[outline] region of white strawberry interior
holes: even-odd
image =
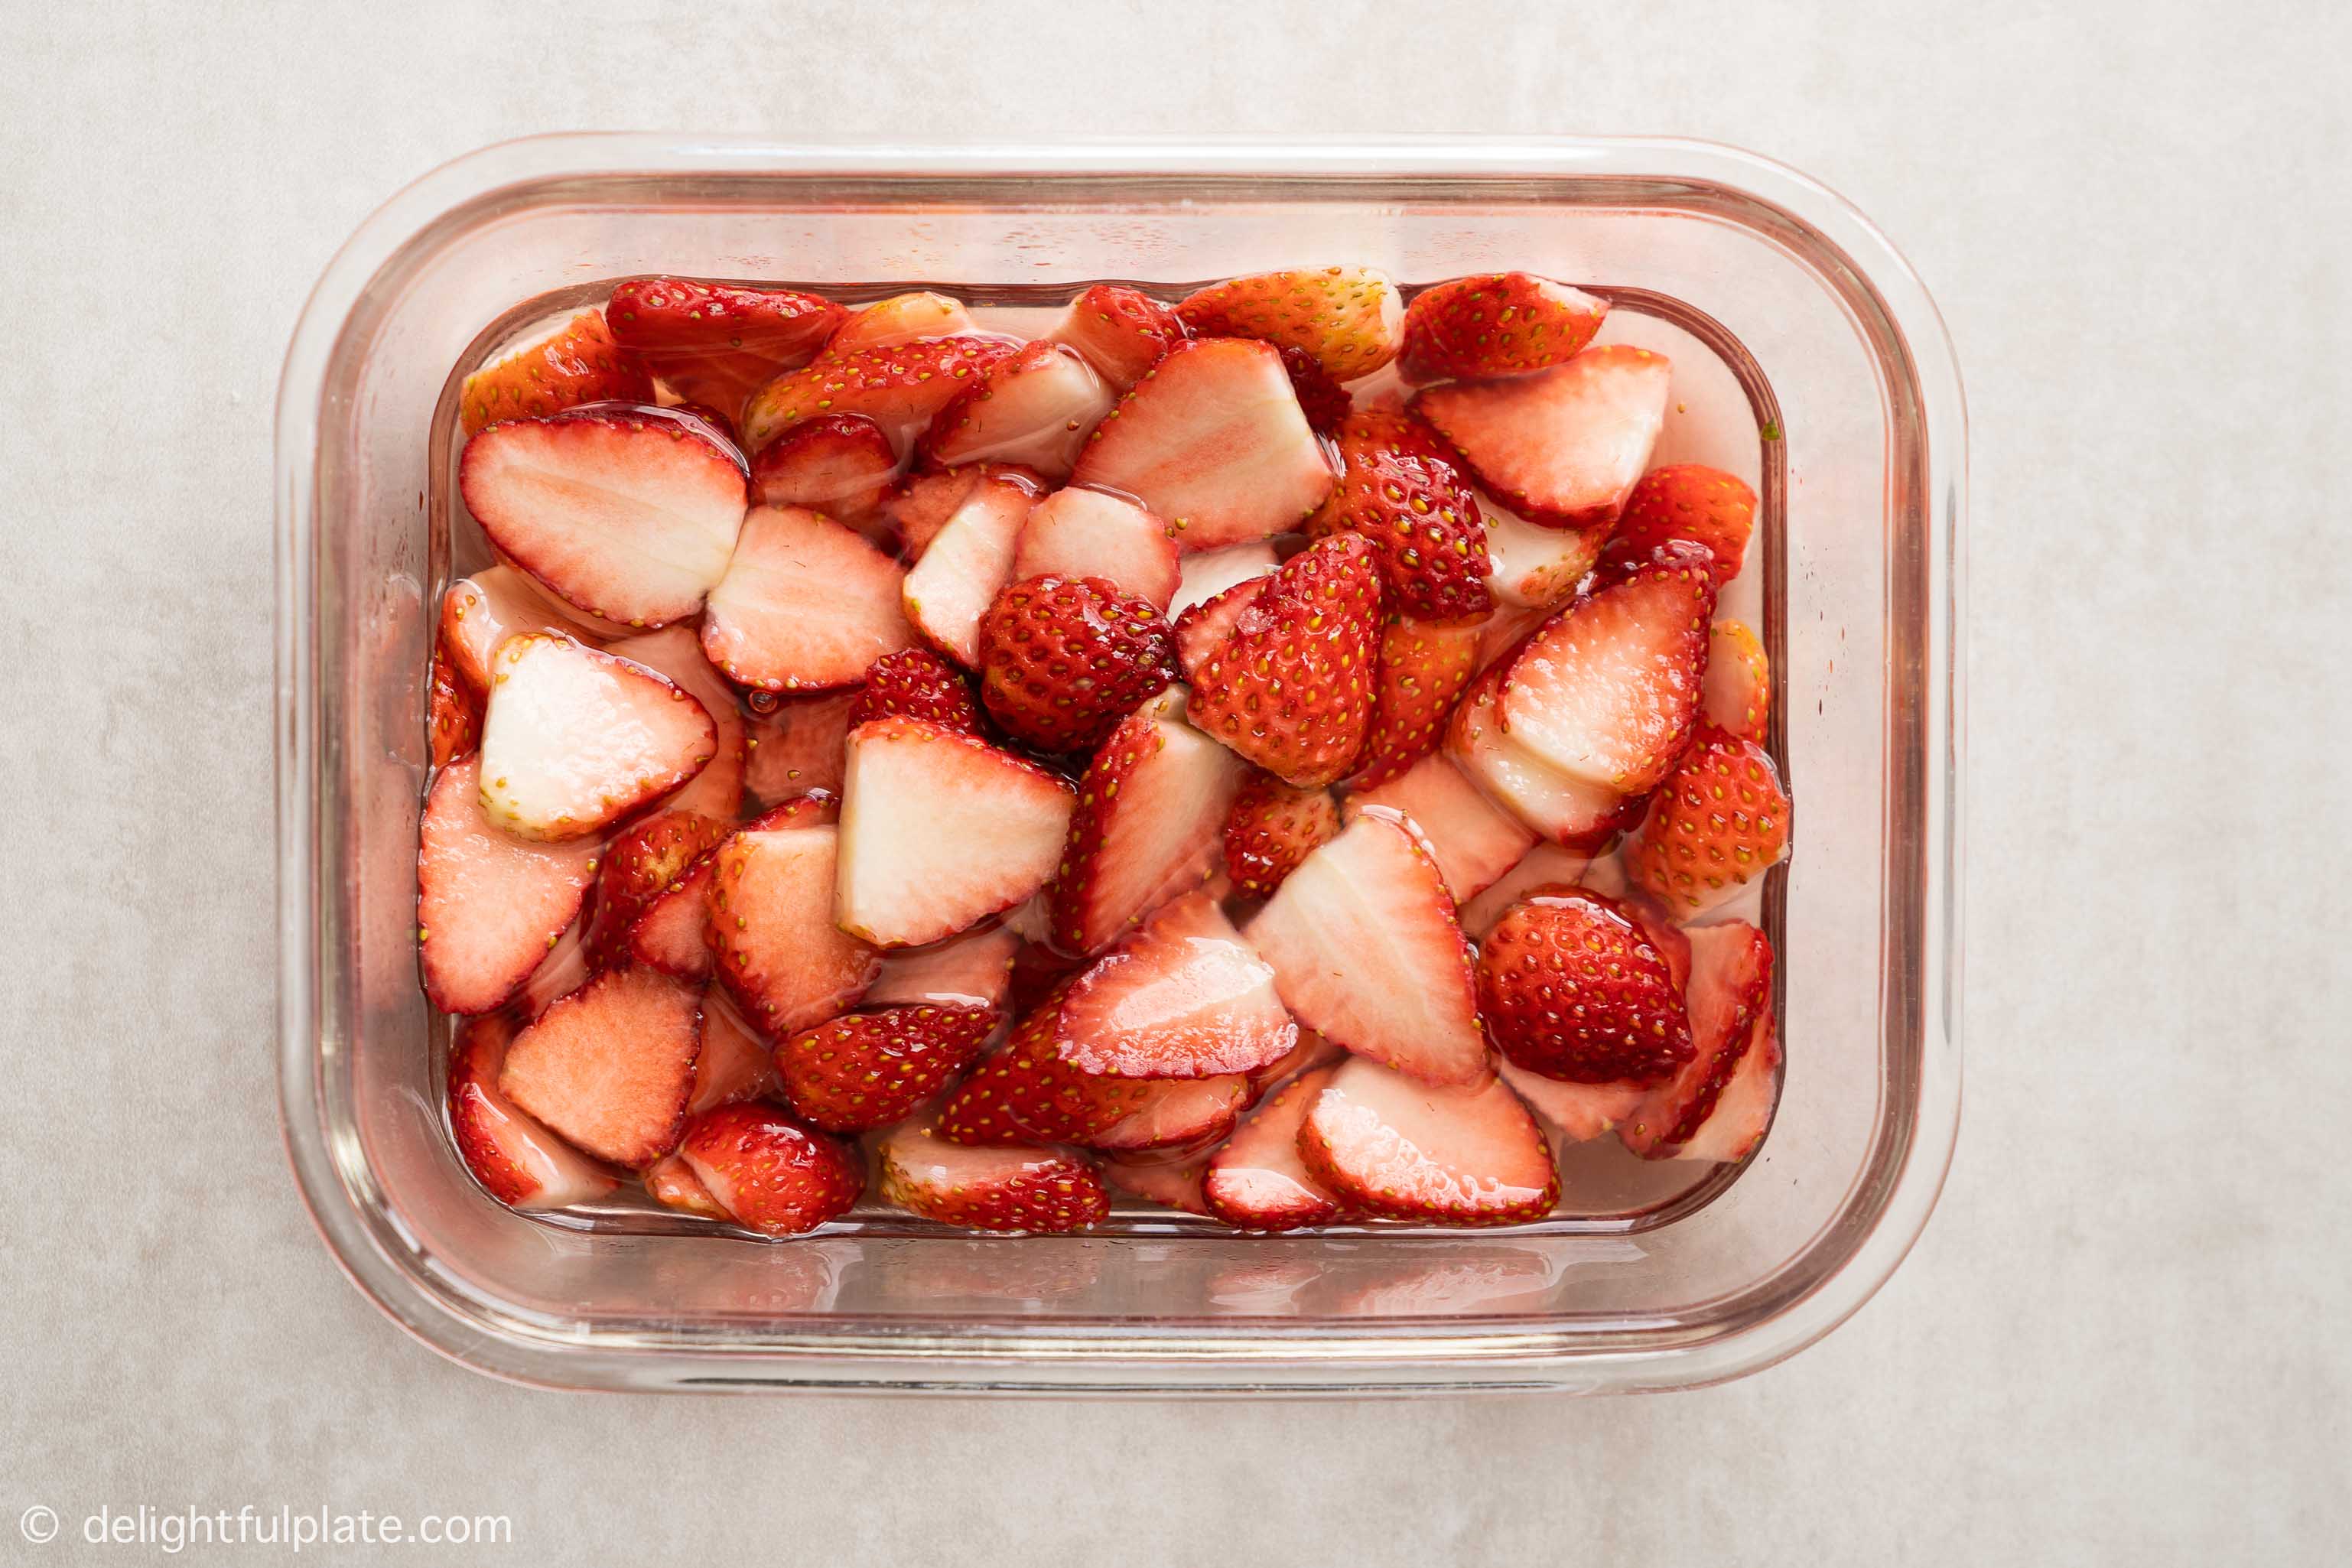
[[[1498,808],[1442,753],[1432,753],[1399,777],[1349,797],[1350,814],[1373,805],[1395,810],[1416,827],[1432,851],[1446,884],[1458,903],[1473,898],[1509,869],[1536,839],[1536,834],[1515,816]]]
[[[904,580],[903,613],[929,643],[968,668],[978,667],[980,623],[999,590],[1011,580],[1018,541],[1034,498],[1010,483],[984,482],[950,515]]]
[[[714,755],[716,726],[701,702],[641,666],[599,653],[567,638],[533,635],[509,638],[493,657],[493,679],[481,744],[484,808],[499,826],[526,837],[561,840],[583,836],[700,770]]]
[[[1021,532],[1010,576],[1014,582],[1045,574],[1101,579],[1165,611],[1177,593],[1181,576],[1177,551],[1163,522],[1132,500],[1095,490],[1067,488],[1048,497],[1030,511]]]
[[[1542,1192],[1553,1175],[1550,1152],[1518,1100],[1498,1078],[1471,1086],[1433,1086],[1361,1060],[1344,1063],[1308,1112],[1317,1133],[1328,1146],[1338,1167],[1366,1186],[1416,1205],[1443,1211],[1505,1208],[1529,1202]]]
[[[708,658],[739,683],[777,690],[824,689],[855,684],[877,657],[913,645],[914,637],[900,606],[901,570],[854,531],[805,508],[761,508],[751,511],[725,577],[711,590],[701,637]]]

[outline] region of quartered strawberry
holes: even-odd
[[[1245,338],[1307,352],[1332,380],[1343,383],[1367,375],[1387,365],[1397,353],[1403,311],[1402,294],[1387,275],[1372,268],[1335,266],[1253,274],[1228,279],[1197,291],[1178,304],[1176,312],[1196,337]]]
[[[1177,550],[1165,524],[1148,510],[1131,500],[1098,490],[1065,489],[1046,497],[1029,512],[1021,531],[1011,569],[1011,581],[1047,575],[1069,578],[1097,578],[1111,583],[1124,594],[1148,601],[1165,614],[1178,589],[1181,576]]]
[[[1169,523],[1181,551],[1202,551],[1269,537],[1297,527],[1328,496],[1334,480],[1329,463],[1300,408],[1276,349],[1234,337],[1178,343],[1131,389],[1097,427],[1072,470],[1071,482],[1129,494]]]
[[[499,1201],[516,1208],[554,1208],[603,1197],[617,1184],[612,1175],[514,1105],[497,1086],[515,1025],[502,1015],[469,1019],[459,1030],[451,1049],[447,1089],[450,1123],[459,1152],[478,1181]]]
[[[845,356],[864,350],[971,333],[975,326],[962,300],[935,291],[919,290],[896,294],[856,310],[841,324],[824,348],[827,357]]]
[[[1037,490],[1010,469],[975,473],[973,483],[921,548],[919,558],[908,574],[902,595],[903,613],[927,641],[970,669],[981,666],[982,621],[1003,589],[1012,581],[1018,542],[1037,502]]]
[[[848,1147],[802,1124],[779,1107],[759,1101],[725,1106],[695,1118],[687,1127],[677,1152],[712,1197],[736,1222],[774,1237],[809,1232],[849,1211],[862,1194],[866,1179],[863,1163]]]
[[[977,1058],[997,1018],[992,1009],[918,1004],[852,1012],[790,1037],[777,1047],[776,1058],[792,1106],[810,1123],[827,1131],[853,1131],[886,1126],[899,1121]]]
[[[636,403],[651,403],[655,392],[643,363],[615,342],[604,315],[593,310],[579,314],[547,335],[517,349],[468,375],[460,392],[461,428],[468,437],[496,422],[545,416],[584,403],[612,400]]]
[[[919,1004],[1001,1011],[1007,1006],[1015,956],[1023,942],[1019,931],[1006,923],[919,948],[897,950],[886,955],[882,970],[863,1001],[867,1007]]]
[[[853,414],[871,419],[891,436],[895,446],[907,442],[988,366],[1015,353],[1019,345],[1008,339],[964,335],[919,339],[827,353],[814,363],[773,380],[751,395],[745,407],[741,432],[755,454],[793,424],[828,415]]]
[[[1770,758],[1759,746],[1711,728],[1704,729],[1653,799],[1649,815],[1626,851],[1627,867],[1635,885],[1660,900],[1679,919],[1686,919],[1721,903],[1787,856],[1791,806]]]
[[[1709,722],[1738,739],[1761,742],[1769,731],[1770,709],[1769,665],[1766,653],[1755,633],[1742,621],[1718,621],[1710,628],[1709,649],[1702,683],[1702,710]]]
[[[1534,894],[1502,917],[1481,944],[1478,963],[1480,1007],[1489,1036],[1508,1060],[1544,1076],[1583,1083],[1659,1082],[1688,1062],[1695,1049],[1683,998],[1664,956],[1622,904],[1590,891],[1561,889]]]
[[[730,1217],[680,1155],[673,1153],[660,1159],[644,1172],[641,1178],[648,1196],[664,1206],[713,1219],[725,1220]]]
[[[1455,903],[1467,902],[1510,868],[1537,839],[1535,831],[1493,802],[1444,755],[1431,754],[1402,773],[1380,785],[1350,794],[1347,810],[1350,819],[1369,808],[1394,811],[1411,824],[1428,848]]]
[[[613,656],[640,664],[672,681],[704,707],[714,725],[714,750],[710,762],[662,803],[666,809],[697,811],[731,822],[740,811],[748,752],[747,728],[731,688],[707,658],[694,628],[675,624],[658,631],[614,642],[607,649]]]
[[[1173,622],[1196,606],[1202,605],[1224,595],[1230,589],[1252,580],[1272,574],[1279,566],[1279,557],[1271,541],[1255,541],[1180,557],[1179,583],[1167,612]]]
[[[1018,464],[1056,482],[1067,476],[1088,436],[1109,410],[1117,395],[1079,353],[1059,343],[1040,340],[993,363],[934,416],[919,447],[920,457],[928,465],[944,468],[981,461]]]
[[[1076,1155],[1042,1147],[969,1147],[940,1138],[919,1121],[905,1123],[882,1139],[878,1147],[883,1197],[911,1213],[945,1224],[976,1230],[1058,1233],[1087,1229],[1108,1217],[1108,1197],[1094,1167]]]
[[[490,657],[507,637],[520,632],[542,631],[562,632],[595,646],[600,640],[558,612],[540,591],[515,567],[498,565],[451,584],[443,596],[437,640],[460,678],[477,692],[486,692],[490,683]]]
[[[1100,742],[1126,714],[1168,685],[1176,671],[1168,623],[1149,601],[1121,594],[1116,584],[1098,579],[1045,576],[1013,582],[998,594],[980,626],[982,698],[991,716],[1012,736],[1046,752],[1087,750]]]
[[[878,658],[866,672],[865,684],[852,700],[846,716],[848,728],[895,713],[922,719],[979,737],[983,728],[978,705],[963,673],[928,649],[908,648]]]
[[[1388,408],[1373,408],[1348,417],[1335,437],[1342,465],[1337,490],[1308,523],[1309,533],[1354,532],[1373,548],[1391,608],[1416,617],[1442,619],[1485,615],[1493,603],[1486,583],[1490,568],[1485,522],[1466,479],[1449,460],[1430,450],[1436,438],[1410,416]]]
[[[1171,902],[1072,983],[1062,1002],[1056,1029],[1056,1050],[1062,1060],[1083,1073],[1141,1079],[1195,1079],[1260,1071],[1290,1054],[1299,1031],[1276,993],[1273,969],[1248,946],[1212,898],[1196,891]]]
[[[799,1031],[854,1006],[879,971],[879,955],[873,946],[835,925],[834,894],[843,827],[822,826],[761,828],[756,823],[733,836],[716,851],[708,931],[719,974],[753,1027],[773,1038]]]
[[[703,1045],[697,1065],[694,1090],[687,1106],[689,1118],[736,1101],[781,1097],[782,1085],[774,1054],[744,1023],[722,988],[708,988],[703,994]]]
[[[1410,384],[1455,378],[1486,379],[1528,374],[1560,363],[1587,347],[1609,309],[1606,301],[1565,284],[1516,270],[1460,279],[1433,286],[1420,293],[1406,309],[1398,370]]]
[[[1368,813],[1305,859],[1246,929],[1247,939],[1275,969],[1279,994],[1301,1025],[1351,1050],[1437,1083],[1467,1083],[1485,1072],[1486,1044],[1477,1019],[1473,961],[1439,870],[1412,833],[1391,817]]]
[[[843,779],[849,717],[860,692],[852,690],[792,698],[777,702],[766,714],[756,713],[747,721],[744,788],[755,804],[767,807],[814,789],[838,791]]]
[[[1086,357],[1116,392],[1123,393],[1138,383],[1168,351],[1188,335],[1181,320],[1171,308],[1131,288],[1097,284],[1087,289],[1074,300],[1065,315],[1045,335],[1046,339],[1072,346]]]
[[[679,886],[692,867],[734,830],[736,823],[693,811],[669,810],[645,818],[614,838],[607,848],[599,875],[594,928],[589,942],[589,962],[597,970],[614,967],[627,958],[633,929],[655,900]]]
[[[461,457],[459,477],[464,501],[496,551],[570,610],[619,628],[648,629],[692,616],[727,569],[743,517],[747,491],[739,457],[664,410],[619,405],[545,418],[502,423],[470,438]]]
[[[1316,849],[1340,832],[1339,808],[1327,789],[1296,787],[1260,769],[1251,769],[1234,796],[1222,829],[1223,861],[1237,894],[1253,899],[1270,898],[1285,879]]]
[[[516,994],[573,922],[594,876],[600,847],[593,839],[557,844],[520,841],[492,825],[480,805],[480,763],[477,756],[443,770],[427,796],[422,819],[418,864],[418,941],[424,988],[434,1007],[454,1014],[480,1014],[498,1008]]]
[[[1370,726],[1350,784],[1360,789],[1376,787],[1412,770],[1442,744],[1452,712],[1477,671],[1476,653],[1483,638],[1483,623],[1476,620],[1447,622],[1423,621],[1391,614],[1382,626],[1376,667],[1374,700]]]
[[[1510,380],[1448,383],[1415,394],[1412,405],[1455,447],[1479,482],[1531,521],[1562,528],[1614,522],[1644,468],[1663,424],[1669,394],[1670,366],[1664,356],[1629,344],[1593,346],[1549,369]]]
[[[1312,429],[1321,436],[1331,436],[1348,416],[1353,406],[1351,395],[1335,382],[1311,353],[1295,345],[1283,345],[1278,349],[1302,411]]]
[[[629,930],[628,949],[633,959],[679,978],[698,981],[709,979],[715,971],[710,921],[718,850],[714,847],[651,896]],[[772,807],[757,819],[732,831],[774,831],[788,827],[832,825],[837,818],[837,798],[825,791],[812,791]]]
[[[1466,935],[1474,942],[1481,942],[1500,918],[1526,897],[1540,889],[1571,887],[1579,883],[1591,859],[1585,853],[1538,839],[1519,860],[1478,895],[1465,901],[1457,914]]]
[[[520,837],[553,842],[585,837],[684,784],[710,763],[717,750],[717,730],[708,710],[686,690],[644,666],[595,650],[562,635],[532,633],[509,637],[494,655],[481,752],[481,802],[492,823]]]
[[[1229,641],[1243,613],[1255,604],[1265,589],[1274,569],[1237,583],[1183,611],[1174,623],[1171,631],[1178,662],[1186,680],[1194,679],[1200,668]]]
[[[1444,745],[1445,753],[1479,789],[1543,837],[1564,847],[1588,851],[1600,848],[1622,828],[1640,800],[1572,777],[1538,758],[1502,728],[1502,695],[1510,660],[1507,656],[1477,678],[1455,706]]]
[[[571,1143],[593,1156],[633,1169],[642,1169],[675,1147],[692,1090],[701,1039],[699,989],[650,969],[608,971],[552,1005],[511,1042],[499,1078],[499,1089],[513,1102]]]
[[[1200,1184],[1203,1205],[1213,1216],[1242,1229],[1280,1231],[1328,1223],[1341,1216],[1341,1202],[1308,1171],[1299,1152],[1299,1137],[1308,1112],[1339,1068],[1334,1065],[1310,1071],[1286,1084],[1240,1124],[1235,1132],[1210,1159]]]
[[[1673,540],[1691,541],[1706,546],[1713,556],[1713,579],[1719,588],[1739,575],[1753,527],[1757,500],[1755,490],[1732,474],[1697,463],[1660,467],[1643,475],[1629,493],[1615,526],[1612,550],[1643,555]]]
[[[775,692],[820,690],[855,684],[875,658],[915,642],[900,605],[903,579],[898,566],[853,531],[806,508],[760,507],[746,516],[731,563],[710,594],[701,636],[706,657],[738,685]]]
[[[1778,1098],[1781,1055],[1775,1024],[1768,1004],[1751,1031],[1750,1042],[1709,1114],[1690,1137],[1673,1148],[1672,1159],[1732,1163],[1748,1157],[1769,1127]]]
[[[847,414],[822,416],[791,426],[760,451],[751,463],[750,489],[755,502],[771,507],[805,507],[856,529],[879,519],[900,466],[887,434],[871,418]]]
[[[1346,1204],[1382,1217],[1466,1225],[1505,1224],[1540,1218],[1550,1211],[1559,1184],[1549,1147],[1527,1109],[1501,1079],[1487,1075],[1470,1084],[1432,1086],[1360,1058],[1341,1065],[1308,1109],[1298,1140],[1303,1164],[1313,1178]]]
[[[1774,953],[1763,932],[1744,922],[1732,921],[1689,930],[1692,955],[1686,1005],[1695,1053],[1668,1080],[1654,1089],[1618,1127],[1621,1139],[1631,1151],[1646,1158],[1664,1158],[1696,1133],[1716,1109],[1751,1046],[1759,1020],[1769,1013]]]
[[[815,356],[847,314],[844,308],[821,297],[783,289],[708,284],[683,279],[663,277],[627,281],[616,287],[604,314],[614,338],[687,401],[706,404],[733,419],[751,393],[781,374],[802,367]]]
[[[842,816],[836,914],[842,929],[883,947],[918,946],[935,942],[1019,904],[1042,887],[1058,864],[1075,801],[1072,787],[1048,771],[957,731],[924,720],[896,715],[861,725],[850,734]]]
[[[1328,784],[1349,772],[1370,730],[1381,594],[1370,547],[1351,535],[1325,539],[1284,564],[1236,619],[1231,636],[1192,670],[1194,724],[1286,781],[1299,785]]]
[[[1131,923],[1181,890],[1199,888],[1214,868],[1218,837],[1244,766],[1234,753],[1194,731],[1171,710],[1175,704],[1154,700],[1121,721],[1097,750],[1078,784],[1077,804],[1048,895],[1050,927],[1056,943],[1074,954],[1093,954],[1119,936]]]
[[[1651,1091],[1651,1086],[1636,1082],[1585,1083],[1565,1081],[1529,1071],[1505,1058],[1498,1068],[1501,1077],[1562,1143],[1588,1142],[1609,1133],[1635,1110]]]
[[[482,698],[457,673],[443,643],[436,640],[432,658],[428,687],[427,731],[432,766],[442,767],[474,750],[478,743],[482,716]]]

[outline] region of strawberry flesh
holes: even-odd
[[[877,973],[880,957],[872,945],[835,926],[833,893],[843,829],[831,826],[761,828],[756,824],[734,835],[716,851],[708,931],[719,974],[751,1025],[772,1038],[796,1032],[853,1006]]]
[[[641,1170],[675,1146],[691,1094],[701,1042],[699,989],[650,970],[626,969],[604,973],[555,1003],[513,1038],[499,1074],[499,1088],[513,1102],[576,1147],[615,1164]]]
[[[602,652],[558,634],[530,633],[509,637],[496,653],[481,749],[481,800],[489,820],[517,837],[555,842],[587,837],[685,784],[711,762],[717,752],[717,728],[708,710],[685,689],[643,665]]]
[[[1297,1044],[1298,1028],[1277,997],[1272,967],[1249,948],[1213,900],[1197,891],[1169,903],[1074,983],[1064,998],[1056,1028],[1059,1058],[1083,1073],[1134,1078],[1190,1079],[1257,1071],[1287,1056]]]
[[[1457,903],[1467,902],[1509,869],[1536,840],[1535,831],[1493,803],[1444,755],[1431,755],[1401,775],[1375,788],[1356,791],[1349,800],[1349,818],[1367,809],[1393,811],[1409,822],[1429,849],[1451,895]]]
[[[607,650],[615,657],[634,661],[669,679],[702,705],[715,725],[714,752],[709,763],[661,803],[666,809],[695,811],[731,822],[740,812],[748,749],[747,726],[732,689],[709,660],[694,629],[674,625],[653,633],[615,642]]]
[[[876,658],[916,641],[899,604],[904,578],[898,565],[851,530],[806,508],[760,507],[746,517],[732,561],[711,592],[701,634],[706,657],[736,684],[772,692],[819,691],[856,684]]]
[[[1308,1112],[1339,1068],[1334,1065],[1307,1072],[1288,1083],[1243,1121],[1231,1138],[1210,1159],[1200,1185],[1203,1205],[1211,1215],[1237,1228],[1276,1232],[1328,1223],[1341,1216],[1341,1202],[1309,1172],[1299,1152],[1299,1137]]]
[[[1200,886],[1214,868],[1217,840],[1244,768],[1239,759],[1182,721],[1147,706],[1121,721],[1097,752],[1079,782],[1076,805],[1049,893],[1051,931],[1063,947],[1078,955],[1098,952],[1139,919],[1178,892]]]
[[[1014,581],[1045,575],[1100,579],[1113,584],[1122,594],[1147,600],[1165,615],[1182,580],[1178,553],[1166,524],[1146,509],[1130,500],[1097,490],[1066,488],[1048,496],[1030,511],[1019,537],[1010,575]]]
[[[608,1194],[617,1184],[604,1168],[566,1143],[514,1104],[497,1085],[514,1031],[513,1022],[502,1015],[469,1019],[459,1030],[452,1046],[447,1087],[450,1122],[458,1151],[476,1178],[499,1201],[517,1208],[553,1208],[593,1200]]]
[[[487,1013],[503,1005],[527,982],[577,916],[594,876],[600,847],[593,839],[546,844],[520,840],[491,824],[479,804],[480,761],[475,756],[443,770],[427,796],[420,829],[418,919],[420,964],[425,994],[436,1008],[461,1015]]]
[[[1309,1106],[1298,1137],[1302,1163],[1317,1182],[1348,1205],[1382,1217],[1465,1225],[1507,1224],[1543,1217],[1558,1197],[1559,1179],[1549,1145],[1526,1107],[1500,1079],[1488,1075],[1466,1084],[1433,1086],[1360,1058],[1341,1065]]]
[[[982,461],[1019,464],[1054,481],[1066,477],[1089,435],[1112,405],[1115,395],[1085,358],[1072,348],[1040,340],[993,363],[934,416],[919,448],[929,466],[946,467]]]
[[[753,458],[749,477],[753,501],[765,507],[804,507],[856,529],[879,519],[900,466],[887,434],[871,419],[854,415],[826,415],[792,426]]]
[[[1644,468],[1664,420],[1672,367],[1664,356],[1627,344],[1593,346],[1547,370],[1507,380],[1448,383],[1416,394],[1411,405],[1455,447],[1481,484],[1529,521],[1564,529],[1614,522]]]

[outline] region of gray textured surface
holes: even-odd
[[[0,779],[13,906],[0,959],[12,1076],[0,1107],[6,1385],[0,1411],[0,1559],[14,1559],[18,1509],[254,1504],[509,1512],[517,1542],[488,1561],[678,1560],[726,1544],[783,1561],[1074,1562],[1142,1549],[1150,1560],[1391,1563],[1633,1556],[1664,1562],[2336,1562],[2352,1514],[2352,1263],[2342,1142],[2352,989],[2343,954],[2348,697],[2337,621],[2351,603],[2341,463],[2352,401],[2352,135],[2340,74],[2352,33],[2336,6],[2184,4],[1898,7],[1456,5],[1433,31],[1419,6],[1003,4],[858,18],[854,5],[118,7],[9,5],[0,58],[0,369],[19,393],[0,426],[9,769]],[[292,318],[329,250],[388,192],[439,160],[495,138],[569,127],[683,127],[851,138],[1371,130],[1661,132],[1748,143],[1818,174],[1882,222],[1937,290],[1959,348],[1974,415],[1969,1116],[1944,1205],[1911,1262],[1859,1319],[1793,1362],[1733,1387],[1654,1400],[1198,1408],[551,1398],[488,1383],[411,1345],[340,1279],[302,1215],[279,1154],[270,1079],[268,407]]]

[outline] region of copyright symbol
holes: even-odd
[[[59,1519],[54,1510],[43,1505],[34,1505],[24,1510],[20,1515],[19,1523],[20,1531],[26,1540],[36,1544],[45,1543],[55,1539],[59,1531]]]

